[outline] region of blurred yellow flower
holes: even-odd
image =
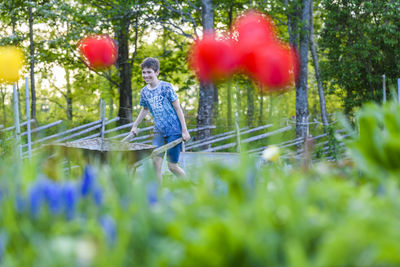
[[[21,74],[21,70],[24,64],[24,55],[21,49],[11,46],[4,46],[0,48],[0,83],[11,83],[15,82],[19,80]]]
[[[278,146],[274,145],[270,145],[264,150],[262,154],[262,158],[266,161],[270,161],[273,162],[279,159],[280,157],[280,151]]]

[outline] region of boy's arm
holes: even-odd
[[[133,125],[130,131],[135,135],[139,134],[138,133],[138,129],[137,127],[145,117],[148,114],[149,110],[149,109],[142,107],[141,111],[139,113],[137,118],[133,124]]]
[[[184,141],[188,141],[190,139],[190,135],[187,129],[187,128],[183,112],[178,99],[176,99],[176,100],[172,102],[172,104],[176,112],[181,124],[182,128],[182,137]]]

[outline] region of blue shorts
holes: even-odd
[[[158,148],[181,137],[181,135],[163,136],[162,134],[156,133],[155,134],[153,141],[153,145],[157,147]],[[168,150],[167,151],[167,158],[169,162],[174,163],[178,163],[179,159],[180,151],[181,151],[182,143],[181,143]],[[163,154],[159,154],[160,157],[163,157]]]

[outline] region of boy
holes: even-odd
[[[159,70],[159,62],[156,58],[147,57],[141,64],[142,76],[147,85],[141,89],[140,104],[142,108],[130,131],[135,135],[139,132],[137,127],[150,110],[153,117],[155,125],[154,130],[155,135],[153,141],[153,145],[159,147],[165,144],[173,141],[181,137],[185,141],[190,140],[190,135],[187,129],[182,109],[176,94],[170,83],[158,80]],[[181,148],[181,143],[167,151],[168,159],[168,167],[171,172],[178,176],[184,176],[185,172],[178,164],[179,156]],[[163,156],[161,154],[153,158],[153,162],[157,176],[160,182],[162,181],[161,169],[162,167]]]

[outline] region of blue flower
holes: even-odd
[[[90,166],[88,165],[86,165],[84,171],[83,177],[82,178],[81,191],[81,195],[83,196],[87,196],[93,189],[95,181],[95,177],[93,172]]]
[[[16,194],[15,203],[15,208],[18,213],[22,213],[24,211],[26,203],[25,205],[25,202],[23,197],[19,192]]]
[[[60,213],[62,208],[61,195],[61,189],[60,185],[46,178],[44,178],[39,180],[30,188],[29,195],[30,212],[34,217],[38,216],[43,205],[47,204],[48,207],[51,214],[56,215]]]
[[[156,182],[150,182],[147,186],[147,196],[149,204],[152,205],[156,204],[158,201],[158,197],[157,193],[158,189],[158,183]]]
[[[60,213],[61,209],[61,197],[60,199],[61,193],[61,189],[60,185],[50,180],[46,179],[43,184],[43,192],[44,198],[49,208],[50,212],[54,215],[56,215]]]
[[[39,182],[35,184],[30,188],[29,197],[30,211],[34,218],[35,216],[35,219],[38,215],[40,211],[42,203],[44,200],[43,192],[41,183]]]
[[[103,202],[103,192],[101,188],[102,187],[96,186],[93,193],[93,199],[95,203],[97,206],[101,206]]]
[[[78,199],[78,192],[76,184],[70,183],[65,183],[62,188],[61,193],[62,205],[63,205],[66,217],[69,220],[73,218],[74,217]]]
[[[100,221],[99,221],[105,235],[106,239],[109,244],[113,244],[115,242],[117,235],[116,227],[114,219],[111,216],[107,215],[102,217],[101,216]]]

